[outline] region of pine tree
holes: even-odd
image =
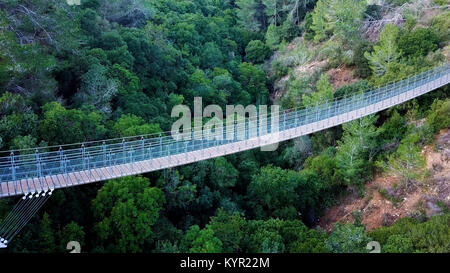
[[[353,185],[362,186],[367,178],[367,171],[368,171],[376,149],[376,137],[378,133],[374,124],[378,116],[372,115],[344,124],[343,127],[344,133],[341,141],[338,141],[338,151],[336,155],[336,159],[340,174],[343,178],[346,184]]]
[[[280,43],[280,39],[279,30],[274,24],[271,24],[268,28],[265,37],[267,46],[268,46],[273,50],[277,49]]]
[[[382,76],[387,70],[389,64],[397,61],[400,57],[400,53],[398,49],[396,41],[399,35],[399,28],[391,24],[387,24],[384,28],[380,35],[380,40],[379,45],[374,46],[372,53],[365,52],[364,56],[369,60],[370,67],[374,73],[378,76]]]
[[[333,99],[333,88],[328,79],[328,76],[325,74],[323,74],[317,83],[317,92],[315,92],[310,95],[303,95],[302,98],[302,102],[305,107],[312,107],[323,102],[325,102]]]
[[[52,225],[51,220],[48,214],[46,213],[45,213],[41,221],[40,234],[39,233],[41,251],[44,253],[51,253],[55,252],[56,248],[55,239],[55,233],[52,227],[50,226]]]

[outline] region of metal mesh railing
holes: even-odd
[[[238,125],[222,127],[222,139],[212,139],[208,136],[203,135],[200,139],[196,139],[197,128],[191,128],[191,140],[175,139],[168,133],[158,136],[150,135],[83,143],[8,152],[7,156],[0,157],[0,183],[38,177],[82,171],[158,158],[205,149],[217,146],[250,139],[279,131],[283,131],[308,124],[327,119],[356,110],[365,108],[370,105],[392,98],[439,79],[445,78],[445,84],[448,83],[450,68],[449,63],[404,80],[365,92],[325,102],[315,106],[304,109],[292,109],[286,110],[279,114],[279,127],[270,125],[271,115],[259,116],[253,119],[247,119],[240,138],[237,133]],[[266,130],[262,131],[262,124],[267,124]]]

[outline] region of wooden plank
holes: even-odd
[[[150,165],[150,160],[146,160],[141,162],[141,167],[145,173],[150,171],[151,166]]]
[[[31,193],[35,191],[34,187],[33,178],[27,178],[27,182],[28,192]]]
[[[108,168],[110,169],[108,169],[110,173],[110,178],[112,178],[116,177],[116,168],[110,167]]]
[[[33,178],[33,183],[34,189],[36,192],[40,192],[42,190],[41,183],[39,178]]]
[[[101,169],[103,168],[94,168],[96,169],[92,169],[93,175],[93,180],[96,181],[103,181],[104,177],[103,173],[102,175],[102,171]]]
[[[65,181],[63,177],[63,174],[57,174],[56,176],[57,184],[57,188],[63,188],[61,187],[65,186]]]
[[[103,167],[99,168],[97,168],[93,169],[94,176],[97,181],[103,181],[108,178],[107,177],[105,171]]]
[[[26,179],[22,179],[21,181],[20,179],[21,190],[22,188],[23,194],[25,194],[29,192],[27,183]]]
[[[140,173],[144,173],[145,171],[143,163],[143,161],[138,161],[134,163],[135,165],[136,170],[140,171],[138,172]]]
[[[12,182],[14,186],[15,191],[15,195],[22,195],[23,193],[23,191],[21,187],[20,181],[12,181]]]
[[[107,176],[107,179],[111,179],[112,178],[114,174],[113,173],[113,169],[110,167],[105,167],[104,170]]]
[[[57,175],[54,175],[50,176],[50,178],[52,182],[53,185],[51,189],[55,189],[59,186],[58,185]]]
[[[2,182],[1,185],[1,192],[3,196],[9,196],[9,192],[7,186],[7,182]]]
[[[12,182],[8,182],[8,190],[10,197],[12,194],[12,196],[16,195],[16,192],[14,188],[14,183]]]
[[[45,183],[44,186],[44,190],[46,191],[52,188],[54,188],[53,179],[52,181],[52,176],[47,176],[45,177],[44,178]]]
[[[122,164],[118,166],[120,169],[120,176],[126,176],[128,174],[127,170],[123,164]]]
[[[81,171],[79,173],[80,179],[79,182],[78,180],[79,184],[85,184],[89,182],[89,177],[87,172],[89,171]]]
[[[69,174],[70,176],[70,180],[71,178],[72,185],[78,185],[82,182],[82,178],[80,172],[74,172],[70,174]]]

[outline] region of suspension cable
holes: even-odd
[[[0,248],[6,247],[11,241],[26,225],[45,203],[49,199],[53,192],[53,190],[49,190],[45,191],[42,191],[35,193],[28,194],[21,198],[19,201],[1,224],[0,227]]]

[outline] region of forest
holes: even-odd
[[[358,93],[412,76],[449,62],[450,56],[450,2],[446,0],[316,0],[81,0],[81,5],[70,5],[64,0],[0,0],[0,150],[5,151],[148,134],[169,131],[175,119],[171,117],[172,107],[181,104],[192,106],[195,97],[202,97],[204,105],[264,105],[279,104],[284,109],[313,105],[325,100]],[[435,137],[450,127],[450,94],[448,85],[413,100],[361,119],[282,143],[276,151],[266,152],[256,149],[161,171],[58,190],[3,252],[67,253],[66,246],[69,241],[79,241],[84,253],[342,253],[368,252],[366,245],[371,241],[380,241],[382,252],[399,253],[424,252],[450,252],[450,181],[445,179],[446,195],[435,202],[439,212],[429,215],[420,207],[400,219],[370,230],[365,225],[360,211],[353,211],[353,221],[336,222],[331,230],[325,230],[319,223],[326,210],[339,204],[347,195],[368,196],[366,185],[380,175],[397,177],[395,187],[404,191],[425,185],[432,175],[423,152],[424,147],[435,145]],[[0,222],[17,202],[17,198],[0,199]],[[349,78],[339,85],[332,71],[351,71]],[[401,202],[388,192],[379,190],[386,200]]]

